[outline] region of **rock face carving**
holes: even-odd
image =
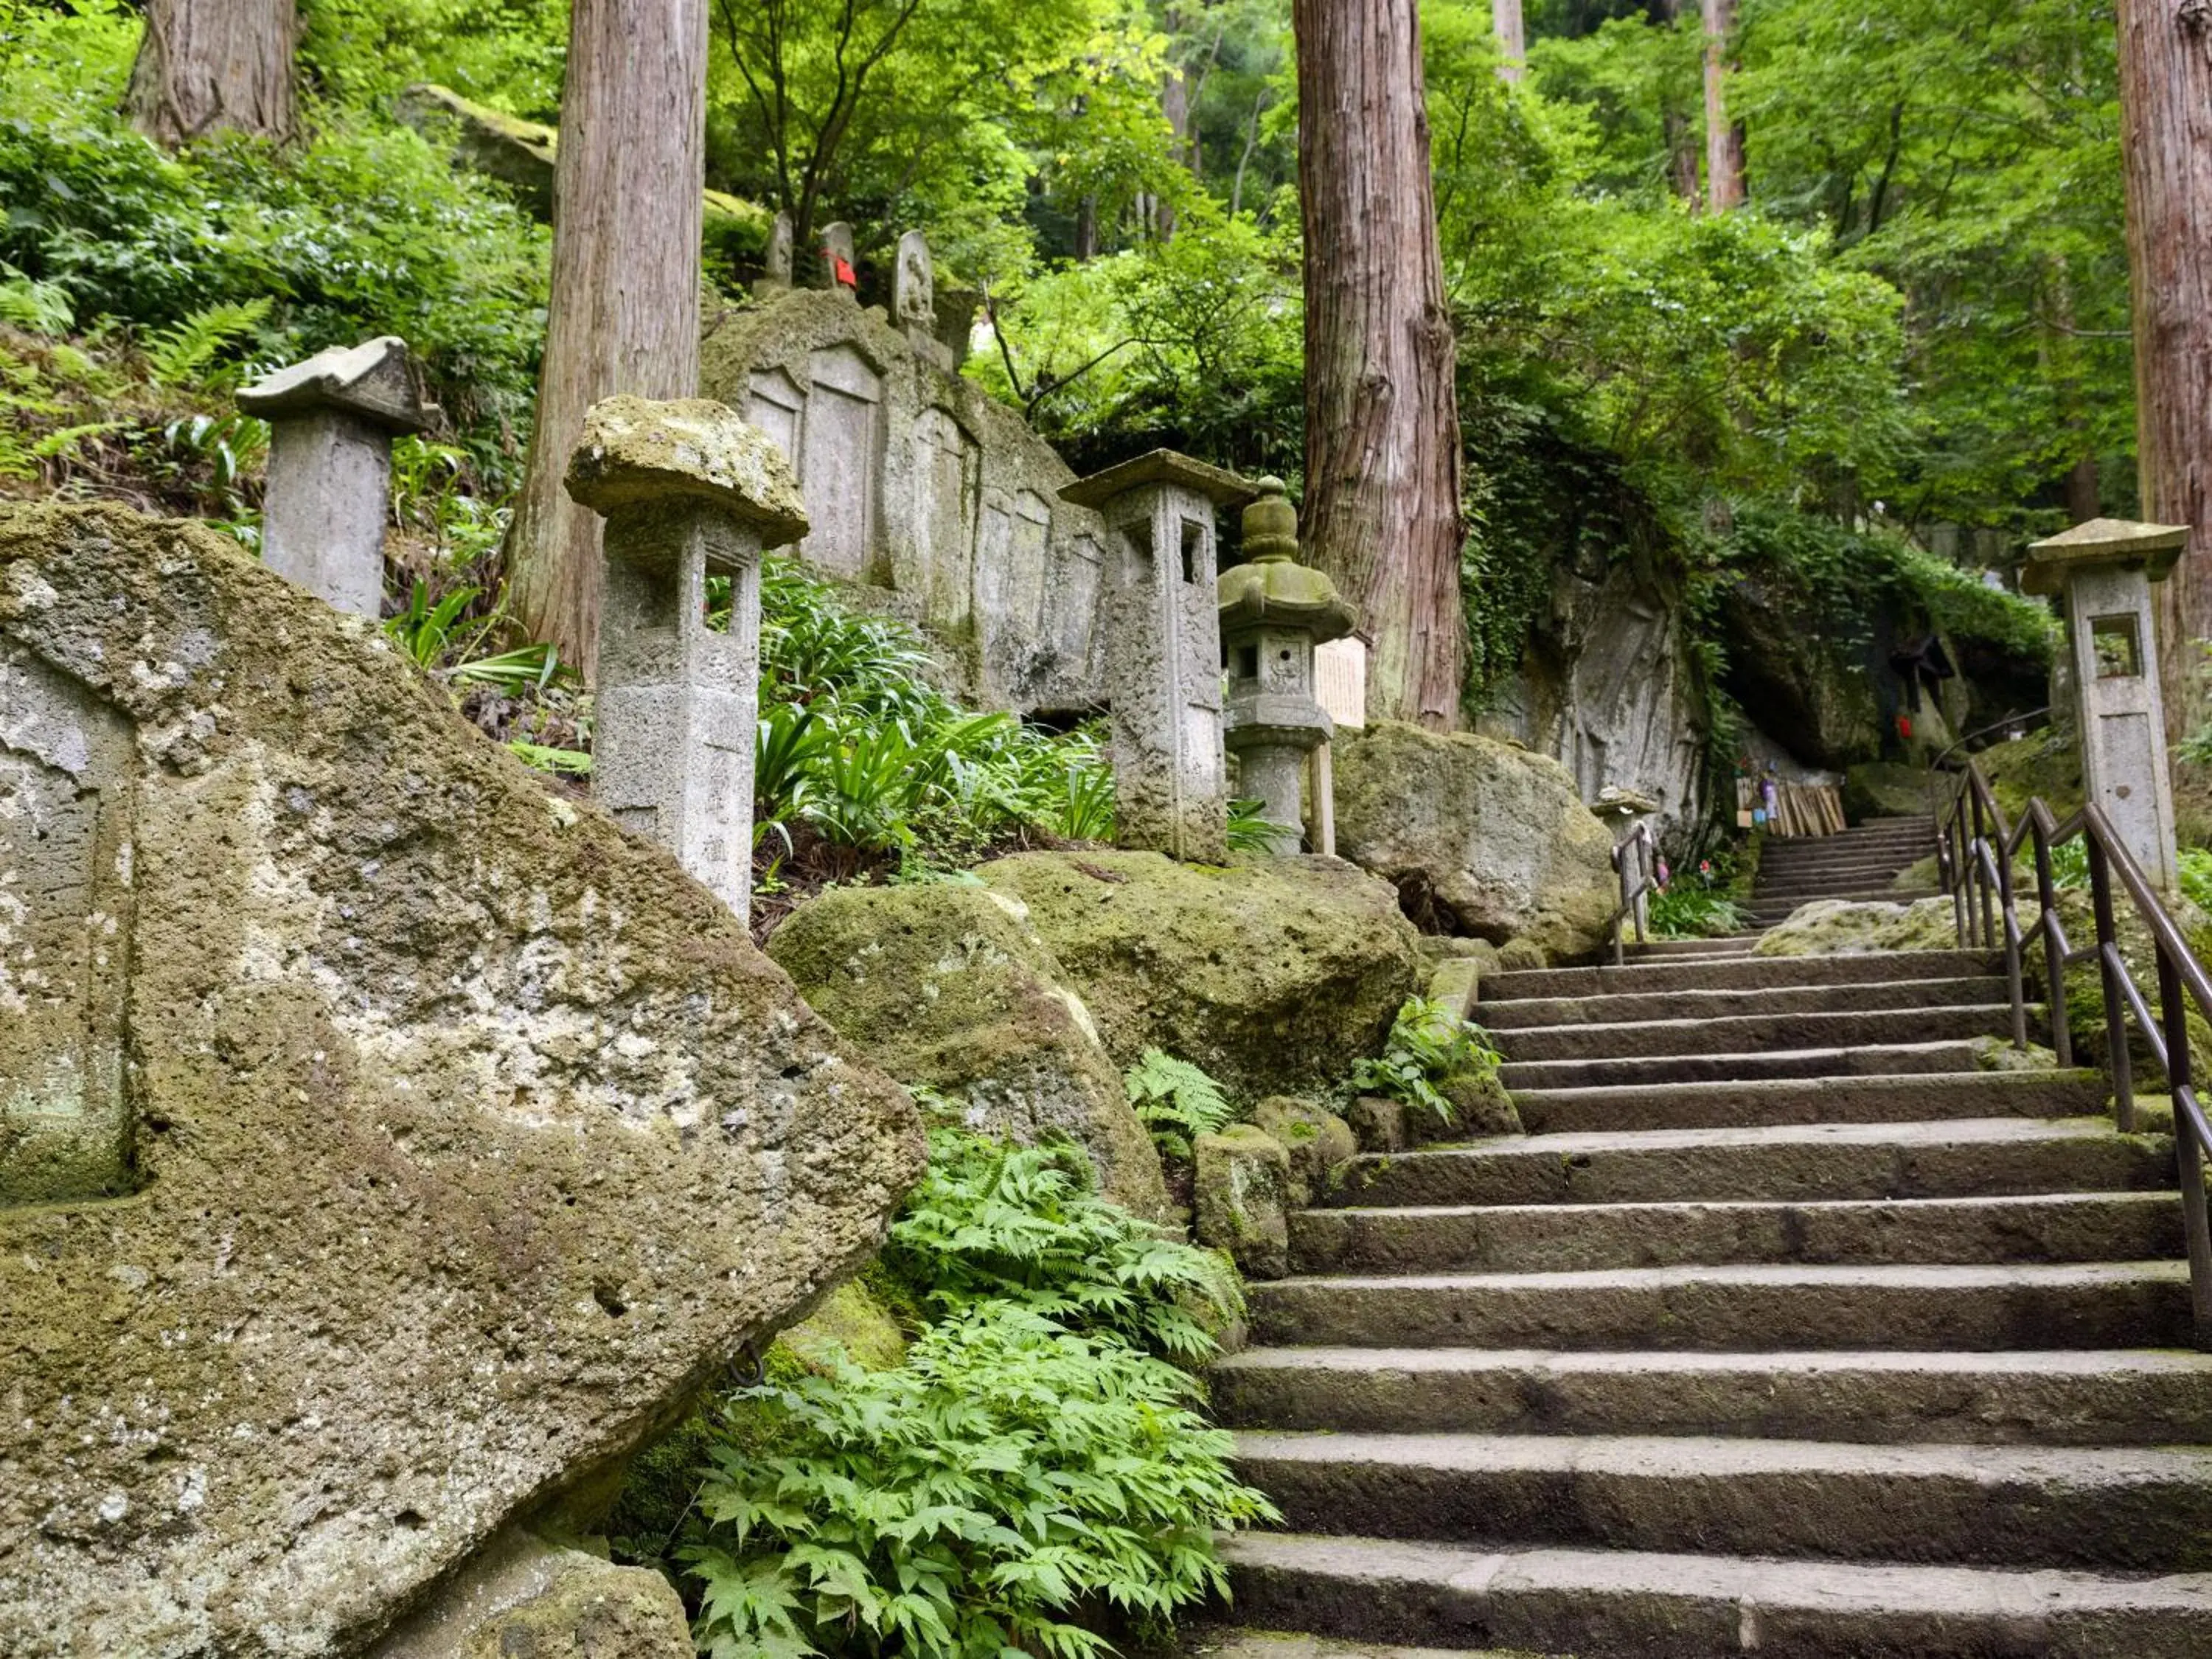
[[[94,1018],[0,1017],[9,1088],[76,1044],[111,1069],[118,1035],[134,1139],[129,1197],[100,1197],[74,1178],[38,1204],[0,1200],[0,1653],[12,1656],[362,1654],[500,1535],[629,1453],[740,1346],[794,1316],[870,1253],[923,1151],[907,1097],[842,1047],[726,911],[665,853],[562,795],[468,728],[368,624],[312,600],[210,531],[104,507],[0,509],[0,748],[9,870],[22,870],[24,805],[76,837],[37,842],[42,975],[89,963]],[[127,987],[99,953],[111,908],[129,942]],[[22,997],[20,923],[12,922],[4,993]]]
[[[1106,537],[1097,513],[1058,499],[1074,474],[1015,413],[947,368],[926,336],[916,301],[896,319],[837,295],[799,289],[726,322],[702,345],[702,392],[729,403],[781,446],[799,473],[812,531],[799,551],[814,570],[865,590],[860,600],[921,626],[959,674],[962,692],[974,702],[1022,711],[1095,709],[1103,701],[1103,638],[1098,615]],[[902,266],[902,295],[915,292]]]

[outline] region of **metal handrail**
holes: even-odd
[[[1644,898],[1657,889],[1656,869],[1658,851],[1656,840],[1648,824],[1639,822],[1617,843],[1610,856],[1620,883],[1620,903],[1605,925],[1611,933],[1615,966],[1625,963],[1624,924],[1632,920],[1637,942],[1641,945],[1647,942]]]
[[[1953,755],[1979,738],[2051,714],[2052,708],[2047,705],[2022,714],[2007,717],[1961,736],[1929,763],[1931,770],[1943,770],[1945,763]]]
[[[2061,821],[2040,798],[2031,799],[2018,825],[2009,824],[1979,769],[1969,758],[1939,825],[1938,858],[1943,889],[1951,896],[1961,947],[2004,950],[2016,1047],[2027,1047],[2027,1011],[2021,963],[2027,939],[2019,922],[2013,872],[2023,849],[2032,847],[2040,914],[2037,926],[2045,952],[2053,1048],[2062,1066],[2074,1062],[2064,999],[2065,969],[2094,959],[2100,971],[2118,1128],[2133,1133],[2137,1121],[2129,1033],[2130,1019],[2166,1080],[2173,1107],[2180,1194],[2191,1275],[2192,1313],[2199,1347],[2212,1347],[2212,1211],[2208,1211],[2204,1172],[2212,1151],[2212,1129],[2194,1080],[2187,1026],[2188,1001],[2212,1019],[2212,981],[2106,817],[2093,802]],[[2058,920],[2051,852],[2079,836],[2086,848],[2096,938],[2094,945],[2075,948]],[[2158,989],[2156,1013],[2136,983],[2118,943],[2113,896],[2117,883],[2153,936]]]

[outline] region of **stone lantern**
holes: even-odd
[[[2032,545],[2021,584],[2027,593],[2062,596],[2068,630],[2087,799],[2100,809],[2148,880],[2169,895],[2178,888],[2174,808],[2168,766],[2150,586],[2168,575],[2189,538],[2187,528],[2098,519]]]
[[[771,440],[724,404],[706,398],[656,402],[624,394],[592,406],[566,477],[569,495],[605,517],[604,593],[595,698],[594,793],[624,827],[659,841],[743,920],[749,915],[754,752],[758,694],[761,552],[800,539],[809,529],[796,477]],[[707,579],[713,574],[731,578],[731,617],[726,633],[708,626]]]
[[[1215,521],[1217,506],[1243,506],[1256,492],[1232,473],[1159,449],[1064,487],[1061,498],[1102,513],[1113,541],[1103,599],[1106,638],[1105,689],[1110,703],[1120,843],[1192,861],[1218,863],[1226,857],[1226,819]]]
[[[1238,760],[1240,793],[1261,800],[1278,855],[1298,852],[1304,832],[1300,785],[1309,755],[1333,737],[1333,722],[1316,698],[1316,647],[1348,635],[1358,617],[1326,574],[1297,563],[1297,520],[1279,479],[1267,477],[1259,482],[1260,496],[1243,512],[1244,562],[1223,574],[1218,582],[1219,623],[1228,679],[1224,743]]]
[[[382,609],[384,532],[389,509],[391,457],[394,436],[424,430],[429,416],[405,343],[397,337],[383,337],[355,347],[329,349],[238,392],[240,409],[271,422],[272,433],[263,524],[262,557],[267,566],[343,611],[375,618]]]

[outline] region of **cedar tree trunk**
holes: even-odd
[[[1492,0],[1494,29],[1504,61],[1500,72],[1503,78],[1510,82],[1519,82],[1525,76],[1526,45],[1522,0]]]
[[[1728,55],[1737,11],[1736,0],[1702,0],[1705,44],[1704,77],[1707,161],[1707,207],[1717,215],[1741,205],[1745,198],[1743,133],[1727,112],[1726,84],[1734,67]]]
[[[1467,653],[1461,584],[1461,453],[1452,332],[1445,301],[1432,189],[1416,0],[1293,0],[1300,110],[1299,167],[1304,240],[1306,540],[1308,557],[1337,580],[1374,641],[1369,678],[1369,714],[1448,730],[1457,725]]]
[[[2142,512],[2148,520],[2191,527],[2193,538],[2169,580],[2157,587],[2160,667],[2169,741],[2176,741],[2204,722],[2207,702],[2198,641],[2212,634],[2212,0],[2118,0],[2118,12],[2128,241],[2133,307]]]
[[[294,0],[148,0],[145,25],[125,97],[129,118],[137,131],[170,148],[222,130],[234,130],[282,140],[291,138],[297,126],[293,64],[297,27]]]
[[[525,479],[507,538],[512,603],[532,636],[554,641],[563,659],[591,673],[595,668],[601,587],[600,519],[568,497],[562,481],[588,407],[617,392],[665,399],[696,395],[698,371],[707,22],[704,0],[574,0],[557,149],[551,280],[547,339]]]

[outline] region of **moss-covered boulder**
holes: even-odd
[[[98,507],[0,507],[0,889],[27,902],[0,902],[0,1109],[30,1135],[0,1141],[0,1653],[356,1655],[510,1525],[602,1480],[746,1343],[764,1339],[872,1256],[925,1151],[912,1101],[817,1018],[731,914],[672,859],[479,735],[369,621],[338,614],[204,527]],[[87,1128],[76,1164],[33,1158],[36,1203],[9,1182],[16,1154],[67,1137]]]
[[[1200,1134],[1194,1143],[1194,1226],[1200,1242],[1225,1251],[1247,1278],[1275,1279],[1289,1273],[1288,1210],[1290,1206],[1291,1168],[1288,1151],[1263,1130],[1251,1124],[1238,1124],[1216,1134]]]
[[[1294,1097],[1269,1097],[1257,1103],[1251,1114],[1252,1123],[1284,1147],[1290,1162],[1289,1200],[1293,1207],[1305,1207],[1318,1203],[1331,1188],[1333,1170],[1353,1158],[1360,1149],[1352,1131],[1342,1117],[1314,1103]]]
[[[1153,1046],[1200,1066],[1240,1100],[1322,1091],[1340,1079],[1355,1060],[1378,1053],[1398,1008],[1421,980],[1414,934],[1387,886],[1341,861],[1313,858],[1272,860],[1220,869],[1178,863],[1152,853],[1029,853],[995,861],[976,872],[992,890],[1018,900],[1091,1014],[1114,1060],[1127,1066]]]
[[[1820,901],[1801,907],[1781,924],[1768,931],[1753,948],[1753,954],[1766,957],[1844,955],[1902,951],[1944,951],[1960,949],[1954,900],[1936,896],[1907,904],[1877,902]],[[2021,898],[2015,906],[2023,929],[2033,927],[2040,912],[2033,899]]]
[[[689,1620],[673,1584],[650,1567],[620,1566],[599,1555],[518,1530],[503,1535],[429,1607],[376,1649],[375,1659],[693,1659]]]
[[[1571,776],[1556,760],[1473,733],[1437,734],[1396,721],[1378,721],[1360,731],[1340,733],[1335,750],[1337,845],[1345,857],[1391,882],[1423,931],[1466,934],[1498,944],[1524,939],[1553,958],[1573,957],[1594,951],[1618,902],[1619,882],[1612,865],[1613,834],[1583,804]]]
[[[982,886],[943,882],[830,890],[799,907],[772,935],[767,950],[829,1024],[899,1081],[934,1090],[963,1109],[969,1127],[1029,1144],[1050,1132],[1072,1135],[1091,1152],[1109,1195],[1144,1216],[1164,1219],[1169,1205],[1158,1157],[1082,1000],[1066,985],[1063,969],[1018,898]]]

